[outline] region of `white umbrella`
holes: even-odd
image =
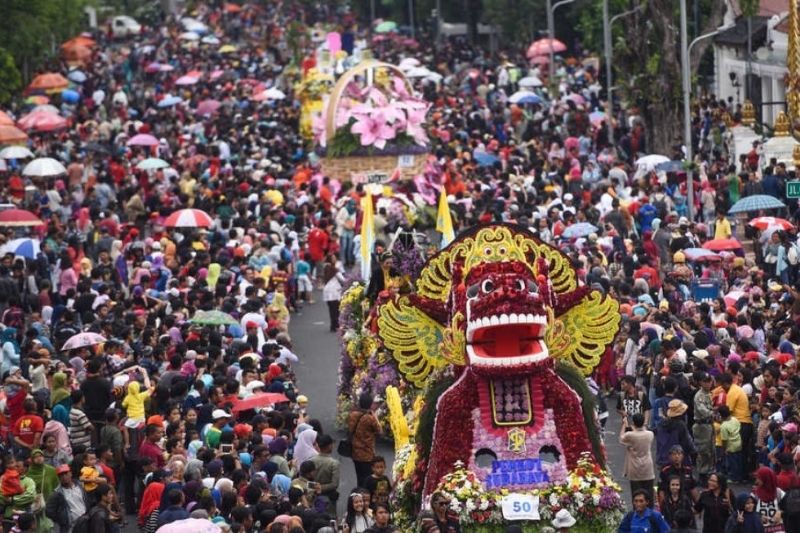
[[[64,351],[86,347],[100,344],[106,342],[106,338],[99,334],[91,332],[83,332],[72,336],[67,340],[61,348],[62,351]]]
[[[409,70],[413,68],[421,65],[420,61],[415,58],[403,58],[397,66],[402,70]]]
[[[201,37],[196,33],[192,31],[188,31],[180,34],[179,37],[181,40],[190,41],[198,41]]]
[[[266,98],[269,99],[281,100],[286,98],[286,94],[278,89],[273,87],[273,88],[268,89],[263,93]]]
[[[667,157],[662,155],[656,154],[651,154],[640,158],[635,162],[637,166],[647,168],[653,168],[660,163],[665,163],[671,160]]]
[[[521,87],[539,87],[544,86],[542,82],[538,77],[534,76],[529,76],[521,79],[517,84]]]
[[[158,169],[165,168],[169,167],[169,163],[159,158],[148,158],[144,160],[137,163],[136,167],[141,170],[153,170]]]
[[[34,155],[27,147],[21,146],[8,146],[0,151],[0,159],[22,159],[34,157]]]
[[[56,176],[66,174],[66,168],[58,161],[52,158],[46,157],[35,159],[26,165],[23,171],[23,175],[27,176],[48,177]]]
[[[214,35],[209,34],[203,37],[202,36],[201,42],[205,44],[214,45],[218,45],[220,44],[220,40]]]

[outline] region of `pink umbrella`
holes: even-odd
[[[172,65],[166,64],[164,64],[160,66],[160,71],[163,72],[170,72],[174,71],[174,67]]]
[[[181,86],[192,85],[196,84],[199,80],[199,78],[190,76],[189,75],[185,75],[178,78],[175,82],[175,84]]]
[[[67,127],[67,123],[66,119],[56,114],[44,111],[39,111],[28,114],[18,121],[19,126],[26,130],[32,130],[40,132],[47,132],[62,129]]]
[[[218,100],[209,99],[203,101],[199,103],[196,109],[196,113],[199,115],[210,115],[216,112],[220,108],[221,104]]]
[[[534,56],[545,55],[549,55],[552,47],[552,53],[558,53],[566,51],[567,49],[566,45],[562,42],[556,39],[545,38],[533,42],[529,47],[526,54],[529,58]]]
[[[127,144],[129,146],[157,146],[159,143],[158,139],[152,135],[148,134],[137,134],[128,141]]]
[[[216,69],[211,72],[209,76],[211,80],[215,80],[222,76],[224,74],[224,70],[218,69]]]
[[[570,93],[566,98],[566,99],[571,101],[577,105],[584,105],[585,103],[585,99],[580,95],[576,93]]]
[[[83,332],[72,336],[65,342],[61,348],[62,351],[64,351],[86,347],[104,343],[107,339],[103,336],[99,334],[90,332]]]
[[[145,72],[149,73],[153,73],[158,72],[161,70],[162,66],[160,63],[156,62],[152,62],[145,67]]]
[[[196,78],[200,78],[203,76],[203,72],[199,70],[192,70],[188,72],[184,75]]]
[[[179,520],[166,524],[157,529],[157,533],[221,533],[222,529],[214,523],[209,520],[205,519],[188,518],[188,519]]]
[[[210,227],[213,222],[210,216],[204,211],[197,209],[183,209],[174,212],[167,217],[164,223],[165,227]]]
[[[545,65],[549,64],[549,57],[544,55],[538,55],[529,58],[529,62],[532,64],[539,65]]]

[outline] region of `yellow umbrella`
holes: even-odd
[[[236,52],[238,50],[236,46],[230,44],[226,44],[222,46],[221,46],[218,51],[223,54],[228,53]]]

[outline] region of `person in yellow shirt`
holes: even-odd
[[[726,404],[730,411],[732,417],[739,421],[741,426],[740,431],[741,439],[742,443],[744,472],[751,472],[755,470],[755,446],[754,442],[755,434],[755,429],[752,420],[748,396],[739,385],[734,384],[732,374],[726,373],[719,377],[719,386],[714,392],[713,397],[723,391],[726,393]]]
[[[726,219],[724,211],[717,211],[717,217],[715,221],[715,228],[714,239],[727,239],[732,237],[732,231],[730,222]]]

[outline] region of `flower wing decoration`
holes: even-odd
[[[423,387],[425,381],[432,371],[452,363],[442,356],[441,344],[445,339],[445,328],[439,323],[413,304],[406,296],[381,304],[378,309],[378,333],[385,346],[391,351],[400,371],[407,380],[417,387]]]
[[[545,341],[553,358],[571,363],[585,375],[590,375],[593,369],[599,364],[601,357],[617,333],[620,320],[619,307],[617,300],[603,296],[599,291],[592,291],[582,298],[579,303],[569,308],[560,315],[551,319],[551,324],[545,336]]]

